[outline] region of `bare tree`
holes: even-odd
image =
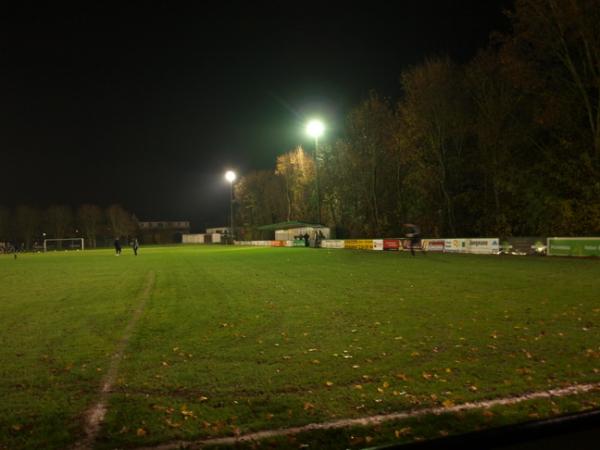
[[[585,142],[584,149],[590,149],[597,166],[600,165],[600,0],[518,0],[515,5],[515,11],[511,16],[514,33],[505,40],[505,45],[517,48],[521,58],[536,67],[537,74],[541,76],[534,80],[533,88],[542,88],[539,92],[545,99],[551,113],[556,110],[557,102],[561,102],[561,110],[565,111],[569,107],[573,107],[573,114],[570,120],[577,120],[581,137]],[[568,134],[574,131],[574,122],[569,124]],[[560,93],[559,99],[554,93]],[[563,123],[565,118],[561,116]]]
[[[85,204],[80,206],[77,212],[77,218],[79,225],[82,229],[84,235],[88,242],[87,245],[90,247],[95,248],[97,245],[96,241],[97,237],[98,228],[103,218],[103,213],[100,207],[90,204]]]
[[[0,242],[9,240],[11,232],[10,227],[11,229],[11,217],[9,209],[3,206],[0,206]]]
[[[32,241],[33,241],[40,225],[40,215],[38,210],[32,207],[25,205],[21,205],[17,207],[16,214],[16,234],[22,241],[27,249],[31,248]]]
[[[427,172],[426,179],[435,182],[441,198],[434,199],[439,196],[433,193],[432,211],[438,209],[435,204],[439,203],[444,214],[445,233],[455,236],[457,231],[456,214],[456,198],[460,192],[460,171],[463,166],[465,146],[469,123],[471,119],[466,102],[467,98],[462,69],[447,58],[429,60],[402,75],[402,80],[405,96],[400,106],[402,117],[408,129],[414,151],[419,153],[422,168]]]
[[[299,146],[296,149],[278,157],[275,174],[280,176],[284,180],[287,204],[287,210],[286,219],[289,221],[293,219],[300,220],[307,220],[315,208],[311,208],[310,199],[314,184],[315,168],[314,160]]]
[[[135,230],[135,223],[132,215],[125,210],[121,205],[113,204],[107,208],[106,212],[107,222],[110,230],[114,237],[126,237],[131,235]]]
[[[46,224],[48,225],[52,236],[57,239],[62,239],[72,234],[71,228],[73,224],[73,214],[71,208],[65,205],[52,205],[46,210],[45,217]]]

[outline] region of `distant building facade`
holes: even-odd
[[[213,228],[207,228],[206,230],[206,234],[229,234],[229,227],[217,227]]]
[[[142,243],[147,244],[160,244],[181,243],[183,234],[189,233],[191,227],[189,221],[138,221],[139,230],[141,235]]]
[[[170,230],[175,230],[189,232],[190,228],[190,221],[139,221],[139,228],[142,230],[163,230],[161,229]]]

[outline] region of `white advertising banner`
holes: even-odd
[[[330,248],[341,249],[345,247],[344,244],[344,240],[343,240],[326,239],[321,242],[321,247],[324,248]]]
[[[383,239],[374,239],[373,242],[373,250],[380,250],[382,251],[384,247],[384,244]]]
[[[467,244],[468,252],[475,254],[498,254],[500,249],[499,244],[499,238],[475,238],[473,239],[468,239]]]
[[[466,253],[467,251],[466,243],[467,239],[455,238],[457,239],[444,239],[444,252],[455,253]]]
[[[423,249],[426,251],[435,252],[443,252],[445,248],[445,240],[443,239],[423,239],[422,242]]]
[[[204,243],[204,234],[182,234],[182,243],[185,244],[193,244]]]

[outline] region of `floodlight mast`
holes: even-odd
[[[316,185],[317,205],[317,212],[318,224],[321,225],[321,213],[320,190],[319,182],[318,159],[318,147],[319,137],[324,133],[325,127],[323,123],[319,120],[314,119],[314,120],[309,121],[306,127],[307,134],[315,138],[315,181]]]
[[[233,184],[237,177],[235,172],[231,170],[228,170],[225,174],[226,181],[227,180],[230,184],[230,231],[232,240],[233,242],[233,234],[234,236],[233,227]]]

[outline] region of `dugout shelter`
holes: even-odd
[[[280,241],[293,241],[298,236],[303,236],[308,233],[309,239],[314,240],[319,231],[322,233],[325,239],[331,238],[331,233],[330,228],[319,224],[313,224],[296,221],[287,221],[289,222],[284,222],[261,226],[257,228],[259,231],[270,232],[274,232],[274,239]]]

